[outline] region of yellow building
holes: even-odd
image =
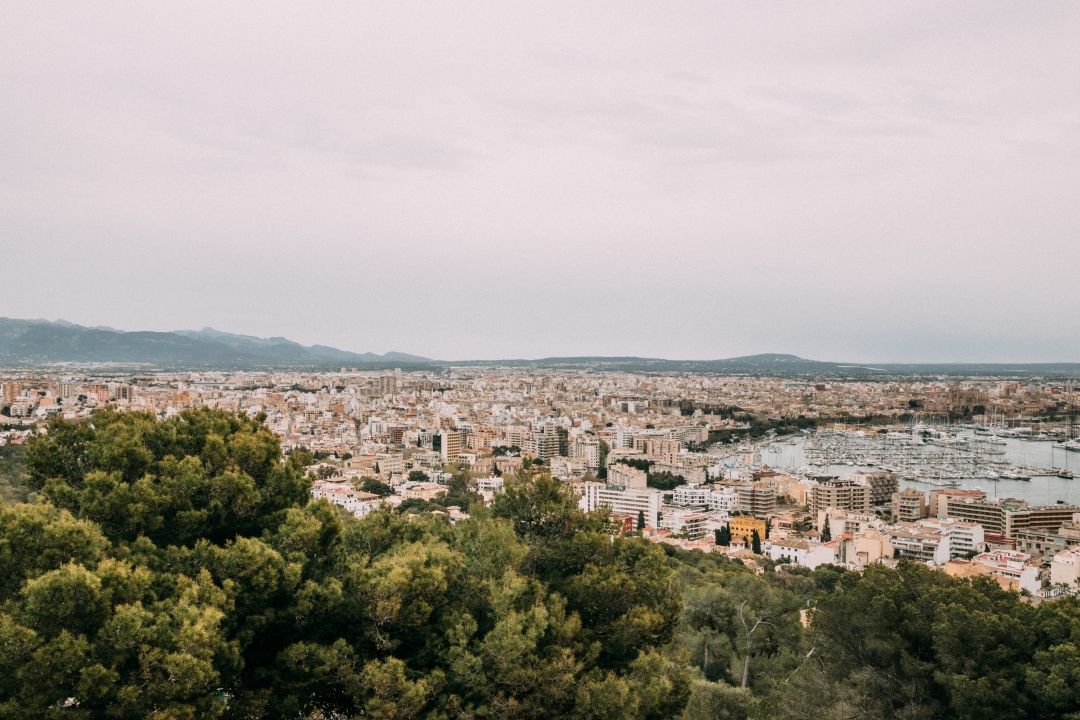
[[[729,523],[731,534],[731,542],[733,545],[740,544],[745,544],[751,541],[754,531],[757,531],[760,540],[765,540],[766,524],[764,519],[751,516],[738,516],[732,518]]]

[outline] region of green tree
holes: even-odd
[[[647,477],[647,483],[649,487],[653,487],[662,490],[670,490],[680,485],[686,484],[686,480],[683,476],[673,474],[667,471],[656,473],[649,473]]]
[[[607,480],[607,458],[610,451],[610,446],[604,439],[600,439],[598,443],[598,470],[597,475],[600,480]]]
[[[987,579],[961,580],[910,562],[851,574],[838,567],[784,568],[759,575],[727,557],[609,534],[606,513],[583,514],[566,487],[542,473],[513,476],[493,507],[455,525],[427,512],[409,518],[384,508],[358,520],[323,500],[309,503],[304,471],[311,457],[299,450],[284,457],[258,419],[202,410],[162,422],[149,415],[102,412],[88,422],[55,422],[27,448],[28,481],[41,501],[0,509],[0,718],[394,718],[781,718],[1026,718],[1075,719],[1080,700],[1080,600],[1067,598],[1032,605]]]
[[[361,479],[359,487],[360,491],[371,493],[384,497],[394,493],[393,488],[375,478],[365,477]]]
[[[754,554],[760,555],[762,551],[761,539],[759,534],[756,529],[752,531],[751,544],[751,549]]]

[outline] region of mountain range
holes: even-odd
[[[0,319],[0,365],[18,366],[64,363],[136,364],[167,368],[326,368],[342,366],[372,368],[430,366],[431,359],[397,352],[382,354],[349,352],[322,345],[305,346],[282,337],[261,338],[209,329],[166,332],[144,331],[125,332],[105,327],[86,327],[63,321]]]
[[[1080,363],[894,363],[864,364],[810,360],[793,355],[772,353],[713,360],[671,360],[659,358],[615,356],[550,357],[534,359],[443,361],[396,351],[383,354],[350,352],[323,345],[306,346],[282,337],[263,338],[219,331],[208,327],[193,331],[122,331],[103,326],[87,327],[63,321],[0,319],[0,366],[33,366],[51,364],[91,364],[136,365],[166,369],[256,369],[288,368],[331,369],[340,367],[426,369],[469,366],[595,370],[635,372],[699,372],[750,375],[860,377],[919,375],[973,376],[978,375],[1080,377]]]

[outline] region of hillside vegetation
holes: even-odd
[[[1032,608],[988,581],[959,581],[921,567],[873,568],[863,576],[834,569],[751,572],[740,563],[610,535],[604,518],[580,513],[562,485],[546,477],[515,479],[492,507],[455,526],[436,516],[378,512],[359,522],[324,502],[311,503],[303,453],[286,456],[258,419],[201,409],[163,421],[135,413],[100,412],[89,422],[55,421],[26,448],[25,483],[42,501],[0,508],[0,718],[589,718],[618,720],[644,718],[1076,718],[1080,709],[1080,605],[1072,598]],[[799,618],[807,608],[814,620],[807,630]]]

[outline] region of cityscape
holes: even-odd
[[[0,720],[1080,720],[1080,81],[1080,4],[984,2],[522,2],[514,0],[320,2],[47,3],[12,0],[0,29]]]
[[[807,567],[834,565],[857,571],[871,564],[915,560],[955,576],[988,575],[1008,589],[1042,599],[1080,591],[1080,490],[1074,489],[1072,467],[1080,471],[1080,427],[1074,428],[1080,397],[1072,379],[1017,380],[1004,378],[860,380],[537,370],[491,367],[459,367],[439,372],[367,371],[345,368],[332,372],[161,372],[132,375],[7,371],[3,384],[3,442],[18,446],[53,417],[80,421],[107,407],[166,419],[198,407],[225,410],[256,418],[277,437],[284,451],[311,452],[312,498],[328,500],[359,519],[382,508],[442,514],[453,523],[468,518],[470,508],[490,504],[511,476],[546,474],[564,484],[583,511],[605,513],[626,532],[684,549],[720,553],[755,566],[760,557]]]
[[[656,681],[669,688],[655,697],[629,695],[627,713],[804,717],[825,708],[849,713],[881,702],[859,693],[840,701],[816,689],[828,667],[807,667],[806,660],[830,635],[825,622],[856,622],[829,586],[860,592],[859,583],[889,582],[886,572],[951,593],[967,588],[982,599],[1042,613],[1069,612],[1080,603],[1080,496],[1072,470],[1080,459],[1077,419],[1080,398],[1074,377],[913,376],[861,377],[610,370],[610,360],[577,359],[570,370],[491,363],[405,370],[397,368],[168,369],[107,364],[81,368],[66,362],[0,370],[0,539],[18,554],[40,546],[46,557],[83,557],[63,535],[101,532],[126,553],[167,541],[205,553],[207,538],[225,533],[221,558],[196,561],[229,589],[275,557],[292,557],[311,574],[317,557],[286,550],[316,528],[337,534],[348,517],[365,548],[383,542],[383,568],[395,585],[356,586],[362,616],[328,596],[307,607],[309,592],[331,592],[354,571],[334,563],[317,582],[273,581],[290,612],[352,616],[340,632],[372,632],[373,651],[407,631],[396,618],[443,602],[423,595],[448,580],[445,553],[477,532],[495,533],[519,562],[574,563],[584,548],[586,596],[575,601],[574,584],[564,587],[584,635],[614,647],[623,616],[596,615],[586,597],[635,597],[625,613],[653,612],[635,621],[664,639],[633,662],[662,663],[636,679],[638,693]],[[261,710],[255,675],[204,708],[220,714],[295,716],[313,701],[291,689],[311,672],[285,665],[283,711]],[[371,689],[336,705],[383,703],[414,712],[439,701],[431,683],[437,675],[398,675],[384,697]],[[84,593],[70,563],[27,582],[25,594],[54,581],[62,595]],[[654,551],[635,560],[596,560],[596,543],[640,543]],[[792,632],[795,647],[756,645],[750,621]],[[57,682],[44,695],[64,694],[69,708],[96,702],[81,686]],[[666,593],[646,579],[657,561],[679,567]],[[158,697],[153,704],[204,703],[183,690]],[[903,602],[897,592],[866,588],[872,602]],[[252,655],[245,663],[274,673],[281,660]],[[284,501],[306,510],[269,527]],[[386,668],[368,662],[357,683],[395,668],[393,654]],[[542,663],[538,650],[514,650],[515,662]],[[407,538],[444,538],[442,552]],[[10,691],[34,707],[17,675]],[[555,671],[540,664],[533,681],[545,684]],[[872,637],[877,618],[854,610]],[[352,662],[325,658],[336,677]],[[196,647],[215,648],[226,636],[211,635]],[[778,676],[788,680],[780,691],[761,689]],[[516,690],[515,701],[527,707],[531,691]],[[516,540],[498,535],[510,520]],[[895,699],[874,712],[891,713]]]

